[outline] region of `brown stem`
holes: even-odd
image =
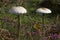
[[[44,34],[44,27],[45,29],[44,24],[44,14],[42,14],[42,39],[40,40],[43,40]]]
[[[16,15],[18,16],[18,40],[20,40],[20,28],[21,30],[20,23],[20,15]]]

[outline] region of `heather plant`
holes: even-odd
[[[12,37],[10,32],[8,30],[0,28],[0,39],[5,40],[16,40],[16,39]]]

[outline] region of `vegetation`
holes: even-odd
[[[56,34],[56,35],[60,36],[60,29],[59,29],[60,28],[60,0],[0,0],[0,40],[17,40],[17,37],[18,37],[18,32],[17,32],[18,28],[17,28],[17,24],[19,24],[17,23],[17,16],[15,14],[11,14],[9,13],[9,10],[12,6],[22,6],[25,7],[27,9],[28,13],[24,14],[24,15],[20,15],[21,17],[20,17],[20,21],[21,21],[21,40],[41,40],[42,38],[41,36],[43,34],[43,32],[42,32],[42,20],[41,19],[42,19],[42,14],[39,14],[35,12],[37,8],[44,7],[48,8],[52,10],[52,13],[51,14],[44,14],[45,18],[44,19],[45,22],[44,22],[44,34],[45,34],[45,37],[43,37],[43,39],[50,40],[51,39],[51,40],[57,40],[55,38],[53,39],[53,37],[54,35],[52,35],[52,34]],[[58,37],[57,39],[59,40],[60,38]],[[49,33],[51,33],[51,35]],[[50,31],[50,30],[52,30]],[[3,31],[3,32],[2,32]],[[48,39],[47,39],[48,38]],[[58,38],[59,38],[59,39]]]

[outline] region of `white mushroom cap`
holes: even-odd
[[[47,8],[39,8],[35,11],[38,13],[51,13],[51,10]]]
[[[23,7],[19,6],[17,7],[13,7],[8,11],[11,13],[18,14],[22,14],[27,13],[27,10]]]

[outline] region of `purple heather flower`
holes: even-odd
[[[60,39],[60,34],[59,32],[58,38]]]
[[[58,36],[58,34],[53,34],[52,37],[53,40],[57,40]]]
[[[38,32],[32,32],[33,37],[34,35],[38,35]]]

